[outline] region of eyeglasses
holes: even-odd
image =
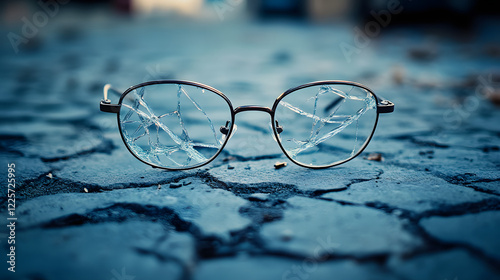
[[[357,156],[365,149],[372,137],[381,113],[390,113],[394,111],[394,104],[387,100],[380,99],[367,87],[358,83],[343,81],[321,81],[305,84],[288,90],[278,97],[271,108],[258,106],[242,106],[234,109],[229,99],[221,92],[209,86],[194,82],[178,80],[162,80],[142,83],[131,87],[121,94],[118,104],[111,104],[107,94],[111,90],[120,93],[109,85],[104,86],[104,98],[100,103],[100,111],[117,114],[118,125],[123,142],[131,153],[139,160],[156,168],[171,170],[185,170],[199,167],[209,163],[219,155],[236,129],[235,120],[236,114],[246,111],[260,111],[268,113],[272,119],[270,125],[275,139],[286,156],[293,162],[301,166],[311,168],[327,168],[347,162]]]

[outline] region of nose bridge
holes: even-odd
[[[242,106],[235,108],[234,113],[235,114],[246,111],[259,111],[266,112],[270,115],[272,115],[272,111],[269,107],[265,107],[254,105],[245,105],[247,106]]]

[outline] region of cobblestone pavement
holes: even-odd
[[[342,42],[353,43],[352,26],[311,25],[304,23],[256,23],[244,22],[199,24],[158,20],[111,18],[106,15],[90,14],[83,25],[71,14],[62,25],[55,19],[15,55],[7,40],[1,46],[1,92],[0,151],[3,178],[7,177],[7,162],[16,164],[16,274],[6,271],[7,229],[1,226],[2,267],[0,279],[242,279],[500,279],[500,135],[498,97],[500,92],[498,23],[483,23],[471,37],[437,30],[431,33],[420,30],[388,29],[354,54],[349,64],[338,46]],[[305,169],[288,162],[270,134],[268,115],[254,111],[237,115],[238,130],[218,159],[204,168],[181,172],[170,172],[149,168],[130,155],[120,139],[115,116],[97,111],[104,83],[124,88],[145,80],[171,78],[199,81],[225,92],[235,106],[254,104],[270,106],[278,95],[290,87],[315,80],[338,79],[362,82],[397,104],[395,113],[381,116],[375,137],[361,156],[339,167],[322,170]],[[1,188],[1,221],[7,224],[7,187]],[[370,153],[381,153],[383,161],[367,160]],[[287,161],[287,167],[276,170],[273,166],[276,161]]]

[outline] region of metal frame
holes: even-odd
[[[308,168],[317,169],[322,169],[331,167],[339,165],[349,161],[361,154],[367,146],[371,140],[377,127],[379,115],[381,113],[388,113],[393,112],[394,108],[394,104],[387,100],[382,100],[374,94],[372,90],[365,86],[361,84],[353,82],[336,80],[327,80],[325,81],[320,81],[308,83],[288,90],[279,96],[275,101],[272,108],[272,116],[271,114],[274,135],[280,147],[289,160],[300,166]],[[300,163],[290,157],[283,147],[278,135],[276,127],[275,116],[276,109],[279,103],[283,98],[292,93],[298,90],[319,85],[339,85],[356,86],[364,89],[372,94],[377,101],[377,113],[375,121],[374,126],[370,135],[367,139],[364,144],[356,154],[352,156],[347,159],[328,165],[320,166],[311,166]]]
[[[104,98],[100,103],[100,111],[104,112],[117,114],[117,120],[122,140],[129,151],[136,158],[142,162],[153,167],[168,170],[187,170],[201,167],[213,161],[222,151],[226,145],[232,134],[235,123],[235,117],[237,113],[248,111],[261,111],[270,114],[274,136],[281,149],[288,159],[300,166],[308,168],[317,169],[327,168],[339,165],[349,161],[361,154],[372,139],[378,123],[379,114],[384,113],[390,113],[394,111],[394,103],[379,97],[369,88],[361,84],[349,81],[335,80],[330,80],[318,81],[305,84],[289,89],[280,95],[275,101],[272,108],[253,105],[240,106],[234,109],[231,102],[223,93],[216,89],[207,85],[195,82],[182,80],[159,80],[146,82],[130,87],[122,93],[117,104],[112,104],[107,97],[109,89],[119,93],[119,91],[114,89],[108,83],[104,88]],[[230,108],[231,112],[231,125],[226,135],[226,139],[217,153],[205,162],[197,165],[185,168],[168,168],[147,162],[138,157],[131,149],[125,140],[120,122],[120,113],[122,102],[126,95],[132,91],[139,88],[152,85],[157,85],[159,84],[175,84],[195,86],[212,92],[218,95],[224,99]],[[349,158],[329,165],[321,166],[309,166],[296,161],[289,156],[279,140],[279,131],[280,127],[276,126],[275,114],[277,106],[282,99],[288,95],[298,90],[319,85],[343,85],[359,87],[369,92],[377,101],[377,113],[376,118],[372,132],[358,152]]]

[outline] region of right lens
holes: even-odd
[[[377,121],[377,104],[375,96],[365,88],[351,84],[329,84],[321,83],[301,88],[283,96],[275,107],[275,126],[279,141],[285,153],[295,162],[306,167],[327,167],[339,164],[358,155],[366,145],[371,137]]]
[[[125,143],[131,152],[140,160],[154,166],[170,169],[187,169],[202,165],[212,160],[220,151],[226,142],[228,133],[232,125],[232,108],[230,104],[223,96],[200,84],[179,82],[169,83],[146,84],[132,90],[122,97],[119,118],[120,130]],[[221,132],[221,127],[228,129],[222,129],[225,133]]]

